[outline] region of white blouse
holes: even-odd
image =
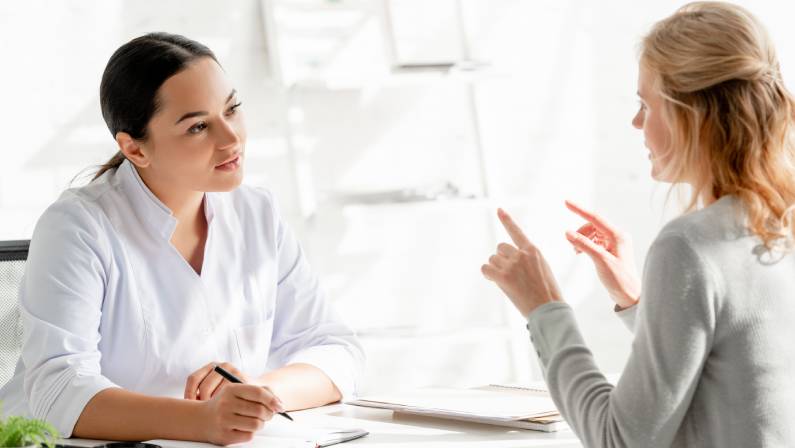
[[[205,193],[204,210],[209,226],[201,275],[197,274],[169,241],[177,223],[167,207],[147,188],[132,165],[126,161],[117,170],[108,172],[86,187],[68,190],[42,214],[34,232],[20,294],[20,306],[24,330],[23,352],[13,379],[0,390],[3,412],[8,415],[25,415],[49,421],[67,438],[87,402],[102,389],[116,387],[151,395],[182,398],[187,376],[209,362],[230,362],[252,377],[291,363],[309,363],[323,370],[345,396],[353,394],[364,363],[364,354],[352,330],[337,316],[323,294],[296,239],[283,222],[269,192],[243,186],[229,193]]]

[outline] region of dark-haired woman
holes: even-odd
[[[138,37],[119,48],[107,63],[100,90],[101,112],[120,150],[87,186],[66,191],[41,217],[34,232],[20,296],[24,333],[23,353],[12,380],[0,392],[4,413],[28,415],[50,421],[65,436],[118,440],[181,439],[227,444],[249,440],[276,412],[325,405],[353,392],[363,364],[363,352],[352,331],[337,317],[322,294],[295,237],[286,226],[270,192],[242,186],[246,134],[239,97],[209,48],[181,36],[158,33]],[[217,363],[241,377],[245,384],[231,384],[212,370]]]

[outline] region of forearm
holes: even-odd
[[[528,329],[551,395],[561,413],[585,446],[604,447],[631,446],[648,446],[628,443],[635,439],[633,434],[628,434],[622,421],[617,419],[617,410],[609,404],[613,388],[598,369],[578,329],[569,305],[562,303],[556,303],[537,310],[528,320]]]
[[[111,388],[99,392],[88,402],[75,425],[72,436],[82,438],[116,440],[133,440],[138,441],[162,438],[166,439],[204,441],[204,427],[202,415],[203,402],[189,400],[149,396],[117,388]]]
[[[287,410],[297,410],[317,407],[341,400],[341,393],[328,376],[320,369],[310,364],[296,363],[269,372],[259,378],[259,383],[269,387],[282,402]]]

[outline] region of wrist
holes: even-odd
[[[258,377],[253,380],[253,384],[263,387],[272,388],[274,384],[273,371],[270,371]]]
[[[197,435],[196,440],[204,442],[211,442],[212,436],[211,438],[210,430],[213,426],[211,419],[212,417],[212,411],[210,408],[210,400],[205,401],[195,401],[195,405],[192,411],[193,416],[192,420],[193,426],[191,433]]]
[[[622,291],[618,291],[612,292],[609,291],[611,299],[613,300],[616,305],[616,309],[624,309],[629,308],[635,305],[639,302],[639,297],[635,295],[628,294]]]
[[[543,305],[550,303],[558,302],[562,302],[562,300],[554,298],[550,298],[543,301],[534,301],[529,304],[526,308],[523,313],[523,317],[527,320],[533,312]]]
[[[625,310],[634,306],[639,302],[639,299],[628,298],[621,300],[615,300],[615,311],[617,312]]]

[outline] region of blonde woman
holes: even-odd
[[[516,245],[501,244],[481,272],[500,287],[528,320],[527,325],[553,399],[578,436],[589,447],[736,446],[740,447],[795,446],[795,256],[793,250],[795,195],[795,168],[792,136],[793,98],[783,85],[774,49],[762,25],[746,10],[728,3],[690,3],[657,24],[642,41],[638,89],[642,104],[632,124],[643,131],[652,164],[652,176],[659,181],[690,184],[693,194],[689,212],[665,226],[649,250],[641,283],[634,276],[627,238],[599,217],[570,204],[570,208],[589,220],[579,231],[566,234],[574,249],[589,254],[617,307],[618,314],[635,334],[632,351],[619,382],[614,387],[605,380],[579,332],[572,309],[566,304],[544,257],[503,210],[497,213]]]

